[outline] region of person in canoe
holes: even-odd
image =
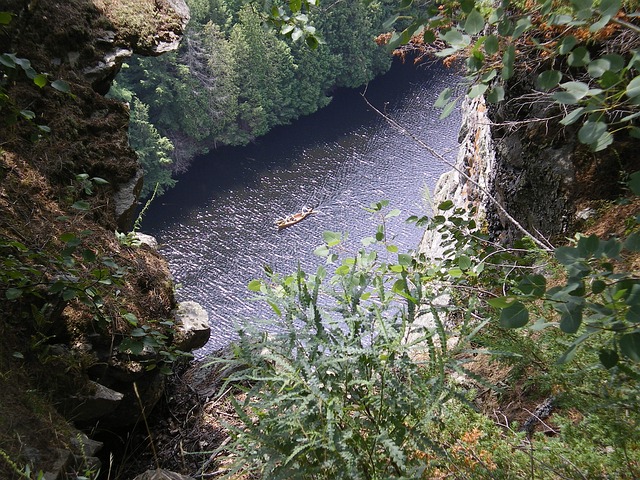
[[[275,223],[278,229],[282,229],[296,224],[303,220],[308,216],[314,212],[313,207],[308,207],[304,206],[301,211],[294,214],[289,215],[284,218],[280,218],[275,221]]]

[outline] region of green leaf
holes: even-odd
[[[592,34],[593,33],[597,32],[603,28],[608,24],[611,19],[611,15],[603,15],[600,19],[591,25],[590,24],[589,30]]]
[[[520,328],[526,325],[529,320],[529,312],[521,302],[517,301],[512,304],[501,311],[500,320],[499,319],[500,325],[504,328]]]
[[[599,250],[600,240],[598,236],[593,234],[589,236],[581,236],[577,242],[576,249],[578,253],[581,257],[588,258],[595,254]]]
[[[527,275],[518,283],[518,287],[522,293],[526,295],[530,295],[535,297],[540,298],[545,294],[546,290],[546,280],[544,276],[537,274],[532,275]]]
[[[557,247],[554,253],[557,260],[563,265],[568,266],[573,264],[580,260],[580,257],[576,249],[572,247],[565,247]]]
[[[607,60],[603,58],[597,58],[589,62],[589,66],[587,68],[587,72],[594,78],[600,78],[606,72],[611,68],[611,63]]]
[[[401,265],[406,267],[411,265],[413,259],[412,255],[408,254],[399,254],[398,257],[398,263]]]
[[[452,200],[444,200],[446,201],[440,203],[437,208],[440,210],[444,211],[451,210],[449,209],[453,208],[454,204]]]
[[[632,98],[640,96],[640,76],[636,76],[635,78],[631,80],[627,86],[625,93],[628,97]]]
[[[547,91],[557,86],[562,78],[562,72],[555,70],[548,70],[541,73],[537,78],[536,82],[536,86],[540,89]]]
[[[75,209],[83,211],[88,211],[90,208],[90,203],[84,200],[79,200],[74,203],[71,207]]]
[[[45,86],[47,83],[47,79],[46,75],[42,74],[39,74],[35,76],[33,80],[34,84],[41,88]]]
[[[495,297],[497,298],[492,298],[487,300],[487,303],[495,308],[503,309],[513,304],[515,299],[513,298],[515,297]]]
[[[513,76],[514,69],[515,55],[515,45],[509,45],[505,51],[503,55],[503,67],[501,75],[504,80],[507,80]]]
[[[445,107],[448,102],[450,101],[452,94],[452,90],[449,86],[440,92],[440,93],[434,105],[435,108],[441,108]]]
[[[91,181],[98,185],[105,185],[110,183],[106,180],[100,177],[93,177],[92,176]]]
[[[496,104],[504,100],[505,96],[505,92],[504,87],[500,85],[496,85],[486,96],[487,101],[493,104]]]
[[[468,270],[471,266],[472,265],[472,261],[470,257],[464,254],[459,256],[456,260],[458,264],[459,267],[464,271]]]
[[[598,355],[600,362],[606,369],[610,369],[614,367],[618,363],[619,359],[619,355],[615,350],[607,349],[601,349]]]
[[[600,58],[609,62],[609,70],[612,72],[618,72],[624,68],[625,64],[625,58],[618,54],[608,54],[603,56]]]
[[[0,56],[0,64],[4,65],[6,67],[10,68],[15,69],[16,65],[16,64],[12,55],[7,54],[3,54],[1,55]]]
[[[134,326],[137,326],[138,324],[138,320],[136,316],[132,313],[129,312],[122,315],[122,317],[130,324]]]
[[[71,93],[70,85],[66,82],[58,79],[52,82],[51,85],[53,88],[63,93]]]
[[[582,322],[583,305],[581,303],[568,301],[568,302],[559,305],[557,309],[562,312],[560,324],[560,328],[564,333],[572,334],[577,332]]]
[[[447,118],[455,109],[457,103],[457,99],[454,99],[454,100],[447,104],[439,117],[440,120]]]
[[[326,257],[330,254],[329,248],[325,245],[321,245],[314,250],[314,255],[322,257]]]
[[[635,172],[629,176],[628,186],[632,192],[636,195],[640,195],[640,171],[636,171],[638,172]]]
[[[385,219],[396,217],[400,215],[401,211],[402,210],[397,209],[393,209],[385,215]]]
[[[302,6],[302,0],[289,0],[289,6],[292,13],[296,13],[300,11]]]
[[[516,26],[512,34],[513,39],[514,38],[518,38],[532,25],[531,20],[528,16],[522,18],[517,21]]]
[[[301,38],[303,34],[303,30],[297,27],[295,27],[291,35],[292,40],[295,42]]]
[[[568,36],[563,38],[559,45],[558,50],[561,55],[565,55],[569,53],[570,53],[573,48],[577,43],[577,39],[570,35]]]
[[[586,83],[574,81],[570,82],[566,82],[559,85],[569,93],[573,95],[578,100],[586,96],[589,91],[589,87]]]
[[[621,7],[621,0],[601,0],[598,9],[603,16],[609,16],[613,17],[617,14]]]
[[[464,28],[465,32],[471,35],[475,35],[483,29],[485,25],[485,21],[483,16],[478,10],[474,8],[469,13],[465,22]]]
[[[10,23],[12,19],[12,14],[13,13],[1,11],[3,12],[0,12],[0,24],[5,25],[11,24]]]
[[[484,48],[487,55],[491,55],[496,54],[499,50],[499,40],[497,36],[493,35],[488,35],[484,43]]]
[[[620,336],[619,344],[621,353],[626,357],[636,362],[640,362],[640,332],[635,332]]]
[[[588,144],[595,144],[603,134],[607,132],[607,124],[602,121],[595,121],[587,120],[581,128],[578,133],[578,137],[581,143]]]
[[[5,297],[9,300],[15,300],[23,295],[23,290],[19,288],[8,288],[5,293]]]
[[[27,110],[26,109],[20,111],[21,116],[28,120],[32,120],[35,119],[35,114],[33,111]]]
[[[474,8],[475,4],[475,0],[461,0],[460,3],[461,10],[466,14],[469,14]]]
[[[250,281],[247,288],[251,291],[254,292],[260,292],[262,285],[262,281],[255,279],[251,281]]]
[[[447,273],[452,277],[454,278],[458,278],[462,277],[464,273],[460,268],[456,267],[449,269]]]
[[[476,84],[472,86],[472,87],[468,93],[469,98],[472,99],[480,96],[484,94],[488,88],[488,86],[489,85],[480,83],[481,84]]]
[[[435,32],[431,30],[426,30],[425,29],[423,39],[424,37],[424,43],[426,44],[430,44],[434,42],[435,42],[436,38]]]
[[[73,289],[68,288],[64,289],[62,293],[62,297],[64,301],[69,301],[77,297],[78,295],[78,291],[74,289]]]
[[[328,231],[324,231],[323,234],[323,239],[329,248],[337,245],[341,243],[342,239],[342,234],[338,232]]]
[[[445,33],[443,36],[443,39],[452,46],[458,48],[458,49],[463,48],[469,45],[471,39],[467,35],[463,35],[459,30],[453,28]]]
[[[593,4],[593,0],[571,0],[571,3],[576,11],[586,10],[590,10]]]
[[[582,116],[585,109],[585,107],[578,107],[570,113],[560,121],[561,124],[567,126],[572,124],[576,122]]]
[[[498,25],[498,32],[500,35],[505,37],[510,35],[512,33],[513,29],[513,24],[509,19],[505,17]]]
[[[590,56],[589,52],[586,47],[580,46],[572,51],[569,55],[567,60],[570,66],[575,67],[582,67],[586,65],[590,62]]]
[[[591,287],[592,293],[596,294],[596,295],[602,292],[606,289],[607,285],[604,281],[600,280],[594,280],[591,285]]]
[[[313,50],[317,49],[320,44],[320,40],[314,35],[307,35],[305,39],[307,46]]]

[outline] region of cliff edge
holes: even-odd
[[[72,0],[61,2],[30,0],[4,0],[0,2],[0,108],[2,112],[0,131],[0,372],[0,478],[19,478],[27,470],[49,472],[47,478],[60,478],[61,472],[96,472],[97,465],[88,460],[98,448],[75,428],[112,427],[129,423],[158,399],[163,381],[162,371],[179,352],[173,342],[175,299],[166,261],[152,249],[131,240],[118,241],[114,232],[130,230],[142,177],[136,156],[127,143],[128,107],[103,96],[124,60],[132,54],[155,55],[176,48],[190,15],[183,0]]]

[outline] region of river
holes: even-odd
[[[371,82],[366,89],[337,91],[329,107],[287,126],[279,127],[249,146],[219,149],[196,160],[188,172],[178,177],[177,186],[152,203],[143,220],[143,231],[157,237],[178,286],[177,299],[198,301],[207,310],[212,330],[211,341],[198,355],[220,348],[233,340],[237,323],[259,317],[265,312],[251,298],[246,286],[253,278],[262,278],[264,264],[281,273],[293,273],[299,263],[305,271],[313,271],[322,260],[313,255],[313,250],[322,243],[322,231],[349,232],[349,248],[356,248],[362,238],[375,234],[377,223],[363,207],[384,199],[403,212],[386,226],[401,250],[416,249],[423,232],[403,221],[410,215],[423,215],[429,211],[426,191],[432,190],[439,176],[449,169],[367,106],[362,94],[377,108],[383,111],[451,161],[455,158],[460,117],[457,112],[443,121],[432,106],[440,91],[455,84],[459,78],[439,64],[417,67],[396,63],[389,73]],[[275,218],[298,211],[305,205],[317,205],[318,212],[297,225],[279,232],[274,225]]]

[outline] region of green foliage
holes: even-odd
[[[58,79],[50,82],[47,74],[39,73],[32,67],[30,60],[24,58],[18,57],[13,53],[0,53],[0,110],[2,113],[3,122],[8,126],[14,125],[20,119],[34,122],[36,115],[34,112],[28,109],[22,109],[16,105],[15,101],[7,92],[7,86],[17,78],[18,71],[22,71],[26,77],[32,81],[34,85],[41,89],[49,84],[52,88],[63,93],[71,94],[71,89],[67,82]],[[0,12],[0,25],[8,25],[12,19],[12,14],[8,12]],[[50,129],[48,126],[35,124],[40,132],[49,133]]]
[[[227,476],[250,472],[258,478],[440,478],[448,474],[463,478],[601,478],[603,472],[610,476],[634,476],[640,449],[639,426],[636,292],[638,280],[634,273],[613,272],[610,262],[629,246],[636,249],[638,239],[605,241],[580,235],[574,246],[556,249],[555,258],[568,272],[566,285],[549,288],[547,278],[540,273],[552,259],[525,242],[509,250],[490,241],[471,212],[455,208],[452,201],[443,202],[432,217],[412,217],[408,220],[424,226],[440,239],[442,251],[432,257],[400,252],[388,239],[385,220],[401,213],[380,200],[366,209],[381,221],[374,235],[361,240],[364,247],[353,256],[344,256],[342,232],[324,232],[323,243],[314,252],[328,263],[311,275],[301,271],[282,277],[268,270],[265,279],[252,281],[248,288],[271,307],[270,334],[244,327],[228,358],[216,359],[230,372],[222,391],[234,386],[244,392],[234,404],[242,426],[230,426],[232,441],[227,447],[234,461]],[[571,408],[585,416],[580,422],[555,415],[552,423],[557,430],[551,437],[528,433],[494,412],[494,420],[473,409],[476,388],[508,396],[466,363],[480,357],[510,366],[505,382],[524,382],[543,395],[553,395],[561,409]],[[566,339],[576,325],[587,335]],[[529,328],[531,315],[543,318]]]
[[[227,382],[236,385],[248,385],[244,402],[235,405],[244,426],[233,429],[234,442],[231,448],[237,456],[234,471],[254,471],[264,478],[418,478],[422,469],[421,460],[416,454],[429,448],[428,430],[447,400],[455,396],[455,389],[449,385],[445,373],[448,368],[459,368],[448,350],[446,333],[436,305],[428,306],[432,293],[410,269],[411,257],[400,256],[388,263],[381,260],[375,249],[362,249],[354,256],[340,260],[339,252],[342,235],[326,231],[324,246],[315,251],[331,263],[334,275],[321,266],[313,276],[300,271],[284,278],[271,273],[266,280],[250,282],[249,287],[270,305],[276,317],[268,321],[277,327],[277,333],[261,334],[244,330],[231,358],[219,360],[235,370]],[[428,327],[418,319],[418,309],[423,301],[433,324]],[[382,234],[379,240],[369,244],[393,253]],[[419,360],[411,355],[419,344],[425,351],[424,360]],[[371,207],[377,214],[382,211],[382,203]],[[386,213],[387,218],[398,214],[392,211]]]
[[[0,457],[13,471],[19,478],[23,479],[32,480],[30,479],[40,480],[44,478],[44,472],[40,471],[34,476],[31,471],[31,467],[27,464],[24,468],[20,468],[16,462],[0,447]]]
[[[114,318],[114,312],[105,308],[107,297],[117,298],[127,276],[127,269],[119,265],[109,256],[100,255],[85,244],[90,240],[91,232],[61,234],[58,240],[63,244],[59,255],[33,251],[18,241],[0,241],[1,262],[0,277],[4,298],[10,302],[21,302],[30,307],[21,309],[21,317],[13,320],[29,324],[34,333],[33,349],[41,348],[54,334],[58,320],[56,315],[71,301],[87,306],[92,315],[92,329],[107,333],[116,319],[121,319],[134,328],[118,342],[120,351],[139,356],[144,347],[158,353],[159,357],[146,360],[148,369],[160,367],[164,373],[169,373],[169,368],[178,356],[185,355],[171,346],[169,339],[161,330],[171,326],[170,322],[160,322],[157,329],[148,320],[143,326],[134,315],[128,312],[119,312]],[[47,277],[46,271],[58,272],[54,278]]]
[[[166,54],[156,58],[133,58],[121,72],[111,94],[132,105],[132,115],[140,114],[138,129],[132,128],[131,144],[146,160],[146,170],[158,175],[161,186],[169,186],[169,170],[160,163],[168,155],[159,141],[165,137],[175,146],[173,171],[181,171],[192,157],[220,144],[233,145],[245,144],[276,126],[286,124],[303,114],[309,114],[328,104],[331,91],[339,86],[359,86],[390,67],[390,55],[373,41],[383,30],[382,21],[390,11],[392,1],[336,3],[323,9],[312,2],[291,2],[270,4],[268,12],[250,2],[226,0],[190,0],[192,18],[178,52]]]
[[[490,102],[497,103],[504,98],[505,89],[521,64],[527,72],[533,67],[538,73],[536,84],[541,98],[546,96],[560,107],[562,114],[561,124],[567,126],[580,121],[579,140],[597,152],[611,145],[614,133],[625,130],[634,137],[640,137],[640,130],[637,126],[640,100],[640,51],[636,48],[627,49],[616,45],[615,35],[637,37],[640,28],[624,19],[623,14],[633,15],[638,5],[636,1],[623,5],[620,0],[594,1],[542,1],[532,4],[509,0],[492,6],[472,1],[467,2],[446,2],[439,7],[428,4],[410,9],[414,22],[401,33],[395,33],[390,42],[392,48],[410,41],[411,37],[422,30],[433,39],[437,37],[447,45],[438,55],[453,58],[463,54],[466,59],[467,80],[470,86],[467,93],[472,97],[484,94]],[[435,105],[443,109],[443,116],[450,114],[455,104],[447,90]]]
[[[133,98],[129,129],[129,135],[131,146],[136,152],[144,173],[144,184],[140,196],[144,199],[156,190],[161,194],[168,188],[172,187],[177,183],[171,176],[171,165],[173,161],[170,155],[174,148],[169,139],[160,135],[157,130],[149,121],[148,111],[149,107],[142,103],[137,98]]]
[[[621,260],[620,255],[627,251],[636,251],[638,232],[633,232],[625,241],[614,238],[604,241],[593,235],[588,237],[579,235],[573,246],[558,247],[555,252],[556,260],[566,272],[566,282],[562,285],[547,289],[544,277],[540,275],[529,275],[520,278],[513,294],[492,303],[502,309],[500,317],[502,325],[508,328],[517,328],[525,326],[529,322],[527,306],[542,300],[554,310],[559,317],[559,322],[550,322],[542,318],[538,320],[539,328],[557,327],[566,334],[580,334],[558,361],[567,362],[576,354],[577,348],[595,336],[603,337],[598,343],[600,361],[608,370],[615,367],[625,374],[637,376],[640,357],[640,279],[634,272],[616,271],[615,264]]]

